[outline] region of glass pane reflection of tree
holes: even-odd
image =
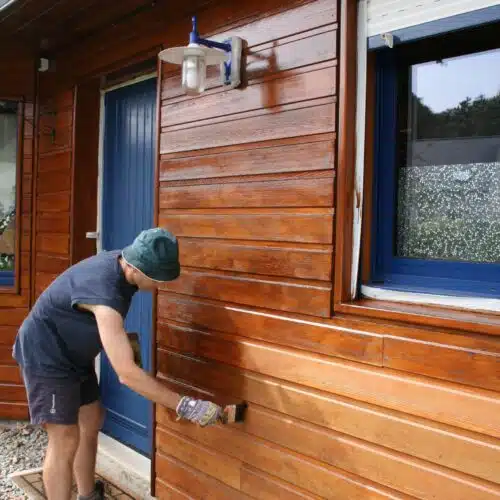
[[[409,72],[404,75],[409,97],[400,112],[400,129],[404,138],[399,148],[396,238],[396,255],[403,257],[491,263],[500,262],[500,49],[410,66]]]

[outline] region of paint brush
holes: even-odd
[[[236,423],[244,421],[245,412],[247,407],[247,403],[243,402],[244,403],[233,404],[225,406],[224,411],[220,419],[221,423],[226,424]]]

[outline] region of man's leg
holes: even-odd
[[[83,378],[80,387],[80,407],[78,416],[78,420],[80,435],[79,445],[75,459],[74,468],[74,472],[79,495],[77,499],[99,500],[104,499],[103,491],[104,485],[95,481],[95,471],[98,442],[98,434],[102,427],[104,420],[104,410],[100,403],[100,392],[97,377],[93,367],[91,367],[87,376]]]
[[[67,377],[55,378],[41,377],[37,375],[23,372],[23,377],[27,392],[31,423],[35,425],[41,425],[46,428],[48,436],[48,443],[43,470],[43,478],[48,500],[69,500],[72,483],[72,473],[73,463],[79,441],[78,415],[80,404],[80,381]]]
[[[48,436],[48,447],[46,453],[43,469],[43,479],[48,500],[69,500],[71,495],[73,463],[79,441],[79,432],[78,425],[46,424],[46,428]]]
[[[79,495],[82,497],[91,497],[96,485],[95,480],[95,470],[98,440],[98,435],[103,423],[104,413],[99,400],[81,407],[79,413],[79,425],[80,437],[79,444],[74,463],[74,472]]]

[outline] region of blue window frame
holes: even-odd
[[[468,104],[461,101],[447,109],[433,110],[414,90],[415,79],[418,84],[442,96],[443,101],[453,101],[446,94],[458,95],[458,91],[437,80],[421,85],[427,69],[438,60],[444,71],[461,58],[491,56],[500,62],[500,43],[490,36],[495,31],[475,35],[466,32],[393,49],[382,49],[376,52],[376,95],[374,152],[372,252],[370,285],[395,290],[445,295],[499,298],[500,294],[500,94],[500,70],[490,70],[498,95],[486,96],[488,109],[493,109],[487,121],[490,125],[486,133],[474,127],[465,131],[481,111],[470,118],[462,119],[460,105],[477,110],[483,101],[475,101],[476,95]],[[420,128],[424,113],[431,117]],[[497,147],[496,159],[491,157],[492,146]],[[471,80],[475,74],[463,74],[461,78]],[[423,75],[419,80],[416,76],[421,67]],[[454,127],[460,131],[454,136]],[[435,228],[430,237],[429,228]],[[456,87],[463,84],[457,80]]]

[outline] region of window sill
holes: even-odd
[[[472,333],[487,335],[500,336],[500,313],[468,310],[449,307],[415,303],[407,303],[400,301],[395,301],[367,298],[363,298],[355,301],[338,303],[334,305],[334,313],[367,317],[376,320],[390,320],[402,323],[457,330]]]
[[[363,298],[393,302],[405,303],[432,306],[444,307],[461,310],[462,311],[494,313],[500,313],[500,300],[492,298],[457,296],[443,295],[427,293],[409,292],[373,286],[362,285],[361,288],[361,294]]]

